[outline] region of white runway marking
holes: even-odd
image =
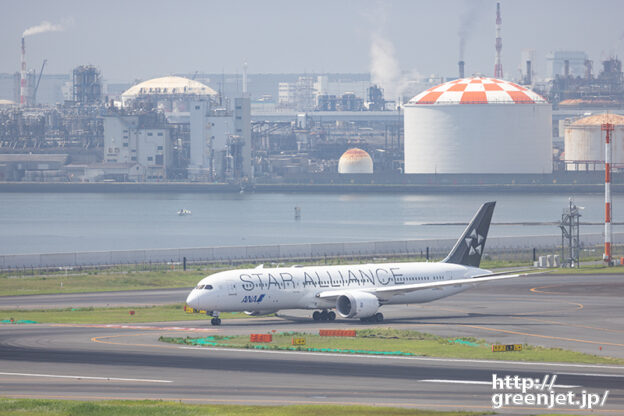
[[[457,380],[435,379],[424,379],[418,381],[423,382],[435,383],[456,384],[464,384],[481,385],[485,385],[492,386],[492,382],[490,381],[463,380]],[[562,388],[577,388],[582,386],[574,385],[554,385],[551,387]]]
[[[0,372],[0,375],[18,376],[37,377],[62,378],[89,380],[119,381],[145,382],[152,383],[172,383],[172,381],[166,380],[142,379],[125,378],[105,377],[81,376],[60,375],[42,374],[18,373]]]
[[[624,378],[624,375],[612,374],[607,374],[587,373],[575,373],[559,372],[556,374],[561,375],[584,376],[597,377],[611,377]]]

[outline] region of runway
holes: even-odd
[[[286,319],[274,318],[226,320],[220,328],[211,327],[205,318],[192,322],[160,323],[122,327],[54,325],[0,325],[0,390],[3,396],[89,399],[116,398],[143,398],[181,400],[192,402],[269,404],[336,403],[418,407],[444,410],[459,409],[490,410],[492,394],[492,374],[539,378],[557,373],[557,391],[587,391],[598,393],[610,390],[605,406],[594,411],[599,414],[624,414],[624,367],[617,366],[560,365],[420,358],[392,358],[276,352],[216,350],[158,343],[159,335],[194,336],[213,333],[223,334],[294,330],[314,331],[320,328],[359,328],[361,323],[347,320],[328,323],[312,322],[306,312],[283,311]],[[485,284],[462,294],[426,305],[396,306],[382,309],[388,321],[385,325],[455,336],[472,336],[502,342],[547,345],[624,358],[624,315],[623,310],[624,278],[613,275],[599,276],[551,276]],[[151,291],[158,294],[134,294],[137,301],[158,297],[160,303],[183,302],[186,293]],[[500,411],[510,413],[543,413],[543,408],[526,406]],[[97,294],[98,302],[112,300],[116,294]],[[73,301],[60,294],[57,305]]]

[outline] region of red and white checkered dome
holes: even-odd
[[[408,102],[408,104],[523,104],[548,103],[545,99],[538,94],[528,89],[511,82],[494,78],[476,77],[471,77],[450,81],[431,88],[417,95]]]

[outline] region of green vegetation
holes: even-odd
[[[553,274],[624,274],[624,267],[620,266],[615,266],[611,267],[601,264],[596,264],[594,265],[583,265],[579,268],[562,268],[556,269],[551,272]]]
[[[217,336],[197,338],[180,338],[160,337],[161,341],[182,344],[237,348],[270,349],[301,351],[312,351],[385,355],[407,355],[458,358],[519,361],[593,363],[598,364],[624,364],[624,360],[587,354],[556,348],[547,348],[536,346],[524,345],[522,351],[514,352],[491,352],[491,343],[473,338],[447,338],[415,331],[386,328],[357,329],[357,337],[323,337],[313,334],[288,332],[273,334],[273,341],[269,343],[251,343],[249,335],[244,335],[225,337]],[[307,340],[305,346],[292,346],[292,337],[303,337]]]
[[[181,271],[179,265],[166,265],[162,264],[146,265],[117,266],[103,269],[87,269],[43,271],[25,269],[17,271],[0,273],[0,296],[42,294],[132,290],[176,288],[192,288],[202,277],[221,271],[230,269],[255,267],[257,264],[246,263],[233,265],[219,264],[204,266],[193,265],[188,271]],[[394,256],[392,257],[366,258],[330,258],[316,261],[279,263],[279,265],[288,267],[294,264],[307,265],[329,265],[360,264],[374,262],[394,262],[427,261],[421,256]],[[624,273],[624,267],[607,267],[601,264],[595,265],[583,265],[581,269],[557,269],[552,272],[557,274]],[[529,261],[517,260],[493,259],[486,255],[480,266],[485,269],[516,268],[526,268],[531,266]],[[277,263],[267,263],[266,267],[275,267]]]
[[[98,401],[94,402],[76,401],[29,399],[16,399],[0,398],[0,416],[59,416],[63,415],[80,416],[91,416],[106,415],[129,416],[145,415],[156,416],[193,416],[197,415],[242,416],[319,416],[323,415],[362,416],[375,416],[381,414],[393,416],[473,416],[494,414],[490,412],[441,412],[389,407],[330,405],[263,406],[240,405],[201,405],[162,401],[151,401],[147,400],[139,401]]]
[[[199,280],[214,271],[208,273],[195,270],[186,272],[180,271],[123,272],[93,271],[71,274],[58,273],[43,275],[10,275],[6,274],[0,275],[0,296],[13,295],[24,295],[54,293],[67,293],[130,290],[189,287],[194,287]]]
[[[199,280],[208,275],[233,268],[244,268],[257,266],[257,264],[240,264],[234,265],[195,266],[187,271],[167,269],[164,265],[153,265],[160,270],[141,270],[144,265],[111,267],[106,269],[53,271],[22,270],[14,272],[0,273],[0,296],[87,292],[181,288],[190,288],[195,286]],[[278,263],[283,266],[289,266],[294,264],[309,265],[333,265],[374,262],[392,262],[425,261],[425,258],[401,257],[393,258],[363,259],[344,258],[294,263]],[[488,268],[511,267],[527,267],[526,262],[510,261],[484,261],[481,267]],[[267,264],[267,267],[273,267],[277,264]]]
[[[131,307],[99,308],[74,308],[39,310],[0,310],[0,321],[13,319],[15,321],[34,321],[38,323],[56,323],[89,324],[134,323],[179,321],[186,321],[204,319],[209,324],[209,316],[196,313],[186,313],[181,305],[163,305],[165,306],[142,307],[135,308]],[[250,317],[242,313],[223,313],[219,316],[225,319]],[[133,315],[129,314],[132,309]]]

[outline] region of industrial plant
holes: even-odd
[[[556,50],[546,54],[546,71],[538,78],[535,73],[535,50],[523,50],[519,74],[503,73],[502,8],[498,2],[492,21],[495,32],[492,74],[465,74],[466,63],[462,45],[456,74],[449,75],[413,76],[400,87],[374,82],[371,74],[248,74],[248,63],[241,64],[242,74],[164,74],[154,79],[109,84],[97,65],[79,65],[67,74],[46,74],[46,58],[40,65],[27,65],[28,29],[19,43],[20,69],[13,74],[0,74],[0,180],[35,182],[180,182],[253,184],[363,183],[367,184],[454,183],[597,183],[604,168],[604,149],[600,127],[607,122],[614,125],[613,173],[618,176],[624,163],[624,100],[624,78],[621,62],[616,56],[603,60],[601,70],[597,72],[585,51]]]

